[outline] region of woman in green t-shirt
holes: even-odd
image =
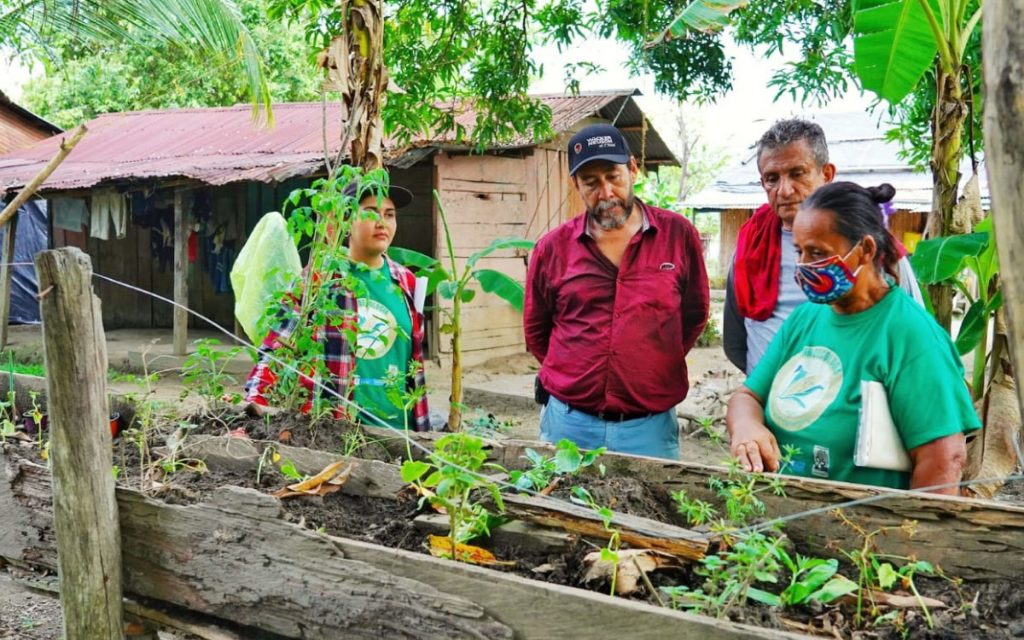
[[[804,201],[793,224],[793,237],[797,255],[796,278],[810,301],[791,313],[746,382],[730,399],[727,415],[732,454],[747,471],[770,471],[902,489],[925,489],[955,495],[966,458],[964,433],[980,427],[963,379],[963,365],[946,331],[895,285],[900,249],[886,227],[879,205],[892,199],[895,191],[889,184],[866,189],[848,181],[824,185]],[[895,431],[890,450],[867,456],[857,442],[863,393],[886,399]],[[780,469],[783,448],[789,451],[787,467]]]

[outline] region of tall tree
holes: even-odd
[[[246,81],[256,112],[260,106],[270,108],[270,97],[260,58],[254,40],[242,21],[238,7],[233,0],[0,0],[0,46],[34,57],[50,65],[61,65],[61,55],[74,47],[104,46],[125,41],[148,51],[159,45],[178,45],[188,47],[197,54],[205,56],[209,66],[228,65],[234,67]]]
[[[51,46],[57,56],[36,67],[32,80],[24,86],[22,100],[27,107],[59,125],[69,127],[102,113],[148,109],[235,105],[251,100],[250,87],[235,65],[227,61],[211,64],[208,53],[158,39],[143,48],[130,41],[82,43],[62,38],[62,43]],[[236,0],[243,24],[251,35],[265,73],[268,90],[275,100],[285,102],[319,100],[322,75],[317,72],[300,29],[267,18],[267,0]]]
[[[905,153],[918,164],[927,157],[935,185],[932,211],[926,229],[931,237],[951,234],[965,141],[980,141],[980,108],[969,118],[971,104],[980,103],[979,87],[965,80],[978,77],[980,39],[975,29],[981,17],[981,0],[754,0],[748,3],[735,0],[694,0],[666,26],[648,48],[655,51],[687,38],[695,26],[711,32],[713,46],[721,46],[724,27],[741,43],[766,46],[769,52],[783,51],[784,46],[797,46],[802,57],[776,72],[768,83],[804,101],[825,102],[857,82],[886,102],[897,127],[889,136],[906,144]],[[936,285],[929,288],[937,319],[948,330],[950,325],[952,290],[948,285]],[[696,21],[694,11],[704,10],[704,22]],[[847,44],[852,35],[854,44],[852,52]]]

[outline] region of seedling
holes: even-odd
[[[183,399],[190,394],[195,394],[206,401],[208,408],[227,396],[234,405],[242,400],[242,395],[234,391],[226,396],[227,391],[238,387],[238,380],[225,372],[227,366],[244,348],[236,346],[226,350],[217,349],[222,344],[216,339],[202,339],[195,341],[195,351],[185,359],[182,370],[185,389],[182,393]]]
[[[912,538],[916,530],[917,522],[908,520],[898,526],[891,526],[868,530],[849,519],[840,509],[834,513],[840,521],[855,532],[861,540],[860,548],[853,551],[839,550],[851,561],[858,573],[858,591],[854,623],[859,626],[864,623],[864,611],[869,608],[872,617],[878,617],[878,606],[874,599],[873,590],[889,591],[897,585],[911,592],[918,602],[929,628],[933,628],[934,623],[929,610],[917,588],[914,579],[917,575],[935,576],[949,579],[936,567],[930,563],[911,557],[879,553],[875,538],[897,532]],[[866,593],[868,603],[863,602]]]
[[[618,575],[619,551],[621,544],[621,535],[619,530],[612,526],[614,513],[610,508],[597,504],[591,493],[583,487],[575,485],[572,489],[572,501],[590,508],[601,518],[603,528],[609,535],[608,541],[605,547],[600,550],[601,560],[611,564],[612,568],[610,584],[610,595],[614,596],[616,592],[616,583]]]
[[[524,456],[531,464],[531,468],[524,470],[515,470],[510,472],[510,479],[517,489],[542,491],[549,487],[556,478],[576,475],[583,469],[594,464],[601,455],[607,450],[603,447],[583,453],[573,441],[567,439],[563,439],[557,443],[555,456],[546,458],[535,450],[527,448]]]
[[[389,250],[389,254],[407,267],[415,269],[417,274],[428,278],[428,294],[436,291],[443,298],[451,301],[451,308],[439,307],[445,319],[439,329],[440,333],[450,334],[452,339],[452,368],[451,391],[448,424],[450,430],[457,431],[462,428],[462,366],[461,361],[462,305],[473,300],[477,291],[473,286],[475,282],[482,291],[497,295],[518,311],[522,312],[525,293],[524,286],[510,276],[492,269],[477,268],[477,263],[488,255],[503,249],[529,250],[534,247],[535,241],[519,238],[498,238],[485,248],[470,255],[461,269],[457,263],[450,230],[443,204],[436,189],[434,195],[439,216],[441,220],[450,263],[447,268],[438,260],[415,251],[393,247]]]
[[[484,506],[473,499],[474,492],[481,490],[489,494],[499,513],[504,511],[504,505],[497,485],[480,475],[486,469],[503,471],[499,465],[486,462],[487,455],[481,439],[464,433],[443,435],[437,442],[434,450],[429,456],[430,462],[407,459],[401,467],[402,480],[415,486],[422,497],[436,507],[442,507],[449,518],[449,536],[450,549],[455,550],[458,544],[489,533],[495,518]],[[457,560],[459,555],[452,552]]]

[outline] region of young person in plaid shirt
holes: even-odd
[[[334,417],[355,419],[375,426],[382,423],[398,428],[409,427],[421,432],[429,429],[429,415],[423,369],[423,315],[414,305],[415,278],[410,271],[386,256],[397,228],[396,211],[412,202],[411,192],[393,185],[380,197],[368,191],[360,202],[360,209],[374,212],[378,215],[352,221],[349,238],[350,280],[357,281],[356,291],[338,285],[336,301],[341,320],[314,328],[314,337],[322,346],[329,379],[321,381],[328,391],[317,388],[310,376],[302,376],[300,381],[307,395],[301,411],[310,412],[316,395],[334,407]],[[269,404],[266,396],[277,381],[280,366],[270,355],[290,338],[298,324],[301,301],[290,296],[281,309],[281,321],[262,342],[259,361],[246,382],[246,400],[257,413]],[[405,379],[407,393],[420,395],[407,418],[387,397],[387,383],[400,374]],[[358,417],[351,405],[341,402],[337,396],[354,400],[360,409]],[[345,190],[346,195],[355,196],[358,185],[354,182]],[[346,334],[357,336],[354,345],[346,339]]]

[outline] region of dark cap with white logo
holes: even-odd
[[[403,208],[412,202],[413,196],[410,191],[402,187],[395,185],[389,185],[386,189],[381,185],[376,189],[374,184],[368,183],[364,186],[359,180],[354,180],[347,185],[343,191],[343,194],[350,197],[355,197],[357,194],[361,196],[361,200],[370,197],[376,197],[380,195],[391,199],[396,209]]]
[[[611,124],[597,124],[583,128],[571,138],[568,144],[569,166],[570,176],[574,175],[583,165],[596,160],[603,160],[617,164],[628,164],[631,154],[628,145],[619,130]]]

